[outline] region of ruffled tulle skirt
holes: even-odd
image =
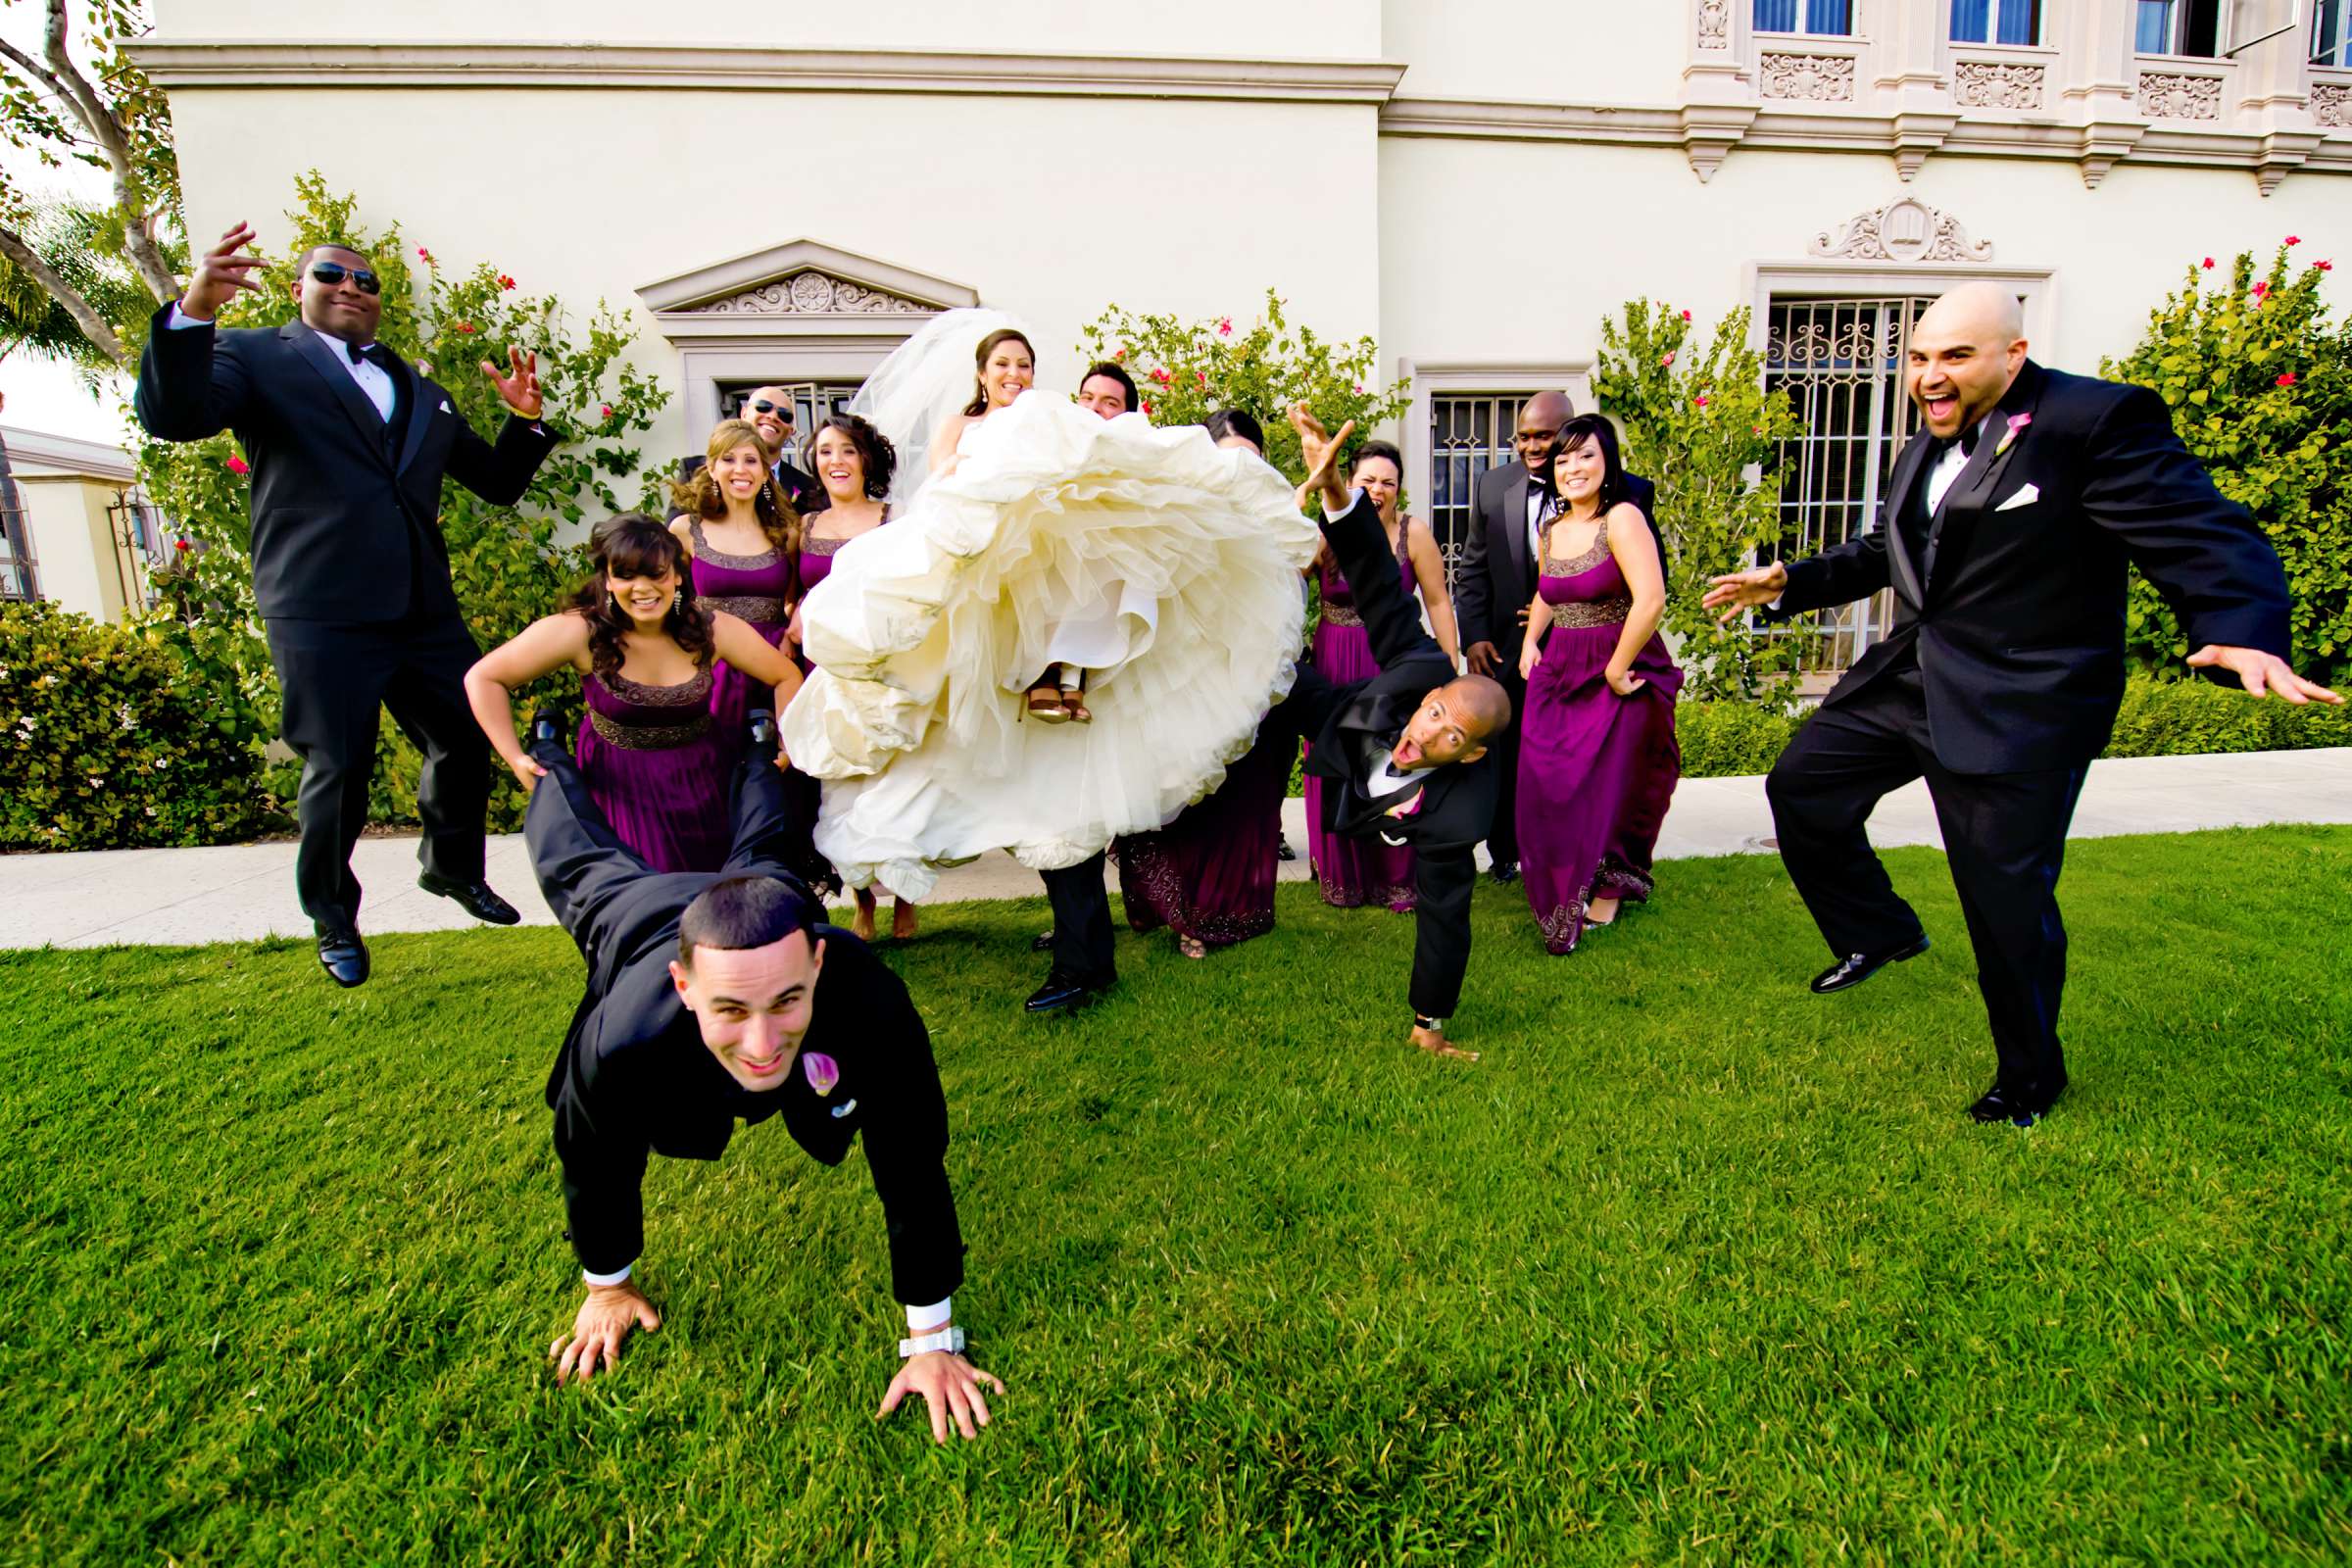
[[[1227,765],[1250,749],[1261,716],[1292,685],[1303,615],[1298,580],[1319,540],[1280,473],[1246,452],[1217,449],[1199,428],[1154,429],[1139,415],[1105,421],[1050,394],[1032,393],[967,431],[956,470],[930,483],[892,523],[850,542],[803,606],[804,647],[815,668],[784,716],[783,740],[796,765],[825,782],[815,845],[855,887],[876,883],[908,898],[927,893],[938,869],[1003,847],[1036,870],[1074,866],[1122,834],[1155,831],[1219,783]],[[1074,638],[1085,641],[1092,724],[1048,725],[1025,716],[1024,692],[1052,661],[1068,656]]]

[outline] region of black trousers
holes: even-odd
[[[1784,863],[1835,956],[1885,952],[1921,934],[1921,920],[1897,894],[1867,839],[1864,822],[1883,795],[1925,776],[1973,945],[2003,1087],[2058,1086],[2067,1081],[2057,1024],[2065,975],[2066,938],[2055,896],[2069,825],[2084,779],[2085,767],[1991,775],[1954,773],[1937,763],[1930,742],[1923,690],[1916,664],[1890,665],[1854,698],[1821,710],[1805,724],[1767,780]]]
[[[297,887],[302,906],[318,930],[356,928],[363,892],[349,865],[351,853],[366,823],[380,708],[385,708],[423,758],[417,804],[424,830],[418,860],[433,875],[461,881],[479,880],[484,868],[484,827],[492,753],[470,710],[461,683],[480,652],[462,617],[449,613],[382,623],[278,620],[268,622],[268,641],[283,694],[282,737],[305,763],[298,799]]]
[[[1106,985],[1115,980],[1112,924],[1104,876],[1105,855],[1100,852],[1075,866],[1041,873],[1054,919],[1052,963],[1054,970],[1090,984]]]

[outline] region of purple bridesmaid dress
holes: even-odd
[[[1224,780],[1210,795],[1189,807],[1161,831],[1118,837],[1113,846],[1127,919],[1142,934],[1165,926],[1207,947],[1229,946],[1265,934],[1273,928],[1280,813],[1296,750],[1295,734],[1270,735],[1262,731],[1250,750],[1230,766]]]
[[[1305,775],[1303,789],[1310,858],[1325,902],[1337,907],[1353,907],[1368,904],[1384,904],[1396,912],[1411,912],[1416,902],[1412,850],[1389,846],[1374,838],[1359,839],[1325,832],[1322,808],[1323,782],[1311,772]],[[1328,563],[1321,568],[1322,613],[1312,647],[1313,663],[1334,682],[1343,684],[1368,678],[1380,672],[1360,616],[1354,609],[1352,592],[1337,569]],[[1417,594],[1417,581],[1405,553],[1406,529],[1399,527],[1398,566],[1407,597]]]
[[[575,757],[588,790],[620,840],[658,872],[715,872],[725,864],[731,842],[729,803],[733,756],[720,742],[710,709],[712,672],[708,666],[689,681],[675,686],[650,686],[619,676],[588,675],[582,683],[586,709],[576,737]]]
[[[1548,953],[1572,952],[1586,925],[1588,906],[1596,896],[1644,903],[1650,892],[1654,846],[1680,772],[1674,705],[1685,678],[1655,633],[1638,654],[1631,671],[1647,682],[1631,697],[1618,697],[1604,677],[1632,606],[1630,588],[1608,545],[1605,515],[1592,549],[1564,564],[1549,557],[1548,531],[1538,593],[1552,609],[1552,619],[1528,687],[1521,730],[1516,819],[1525,888]]]

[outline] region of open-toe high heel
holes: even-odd
[[[1028,689],[1025,710],[1029,717],[1051,724],[1059,724],[1067,721],[1073,716],[1056,685],[1049,680],[1042,681]]]

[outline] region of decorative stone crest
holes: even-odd
[[[1961,106],[2026,111],[2042,107],[2045,70],[2041,65],[2003,62],[1966,61],[1954,65],[1955,101]]]
[[[1719,50],[1729,47],[1730,8],[1729,0],[1698,0],[1698,43],[1701,48]]]
[[[2310,110],[2316,122],[2324,126],[2338,127],[2352,125],[2352,82],[2320,82],[2312,86],[2309,102]]]
[[[1812,257],[1903,263],[1989,263],[1994,251],[1990,241],[1973,241],[1957,218],[1912,197],[1903,197],[1886,206],[1857,215],[1838,229],[1818,234],[1807,249]]]
[[[700,307],[697,314],[765,316],[815,315],[932,315],[939,307],[880,291],[812,269],[783,276]]]
[[[2182,74],[2142,73],[2138,78],[2136,95],[2140,110],[2151,118],[2219,121],[2222,87],[2219,77]]]
[[[1848,56],[1765,53],[1760,60],[1761,93],[1765,98],[1826,102],[1849,102],[1854,99],[1855,60]]]

